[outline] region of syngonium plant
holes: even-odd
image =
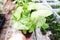
[[[52,13],[51,9],[47,7],[42,3],[35,3],[34,1],[30,0],[31,1],[25,0],[15,0],[17,8],[16,9],[12,11],[13,16],[12,21],[13,19],[13,23],[12,27],[16,28],[14,29],[22,30],[25,35],[27,32],[28,30],[30,34],[32,32],[37,28],[40,27],[44,28],[44,29],[49,27],[47,23],[46,22],[46,18],[44,17],[47,17],[52,14]]]

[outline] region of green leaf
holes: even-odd
[[[33,21],[32,24],[29,30],[29,33],[33,32],[36,28],[36,25]]]
[[[46,21],[46,19],[41,17],[42,18],[38,18],[36,21],[37,23],[36,24],[36,28],[41,27]]]
[[[49,27],[49,25],[45,23],[42,25],[43,30],[44,29],[50,28]]]
[[[17,21],[17,18],[15,16],[11,16],[13,17],[12,20]]]
[[[14,22],[13,23],[13,27],[17,29],[25,30],[29,30],[31,28],[32,22],[32,20],[31,22],[29,18],[22,18],[18,21],[13,20]]]
[[[16,29],[23,30],[28,30],[28,27],[27,27],[23,24],[19,22],[15,22],[12,26]]]
[[[31,27],[29,31],[29,33],[33,32],[34,31],[34,27]]]
[[[22,30],[22,31],[25,35],[27,32],[26,30]]]
[[[18,21],[21,17],[21,14],[23,10],[22,7],[18,7],[13,13],[13,17],[14,15],[17,19]]]
[[[59,40],[60,40],[60,38],[58,39]]]

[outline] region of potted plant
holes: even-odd
[[[41,27],[41,31],[44,36],[47,32],[48,31],[52,30],[51,27],[53,27],[54,24],[55,26],[56,18],[53,14],[47,17],[46,18],[46,23],[50,26],[45,26]],[[47,27],[47,28],[46,29],[46,27]]]
[[[53,15],[51,15],[45,18],[47,19],[46,22],[46,23],[50,25],[48,26],[50,27],[46,28],[41,27],[41,30],[44,35],[45,35],[47,31],[51,31],[52,34],[49,35],[49,38],[52,40],[60,40],[60,35],[59,37],[60,33],[60,23],[56,21],[56,17]]]
[[[49,22],[48,22],[50,27],[49,27],[48,31],[49,30],[53,33],[49,36],[51,40],[60,40],[59,38],[60,36],[59,37],[60,33],[60,22],[59,24],[56,20],[56,17],[53,17],[53,14],[50,18],[49,16],[50,20]]]
[[[12,20],[13,22],[12,27],[18,30],[21,30],[22,34],[26,37],[26,40],[30,40],[32,34],[35,29],[44,25],[46,25],[47,26],[46,29],[48,26],[48,24],[46,24],[46,18],[44,17],[46,17],[52,14],[52,13],[51,9],[45,6],[44,4],[40,3],[36,3],[32,0],[28,1],[29,0],[16,0],[14,1],[16,4],[16,9],[12,11],[12,16],[13,14]]]

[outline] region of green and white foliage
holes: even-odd
[[[16,4],[17,8],[16,9],[12,11],[13,17],[12,21],[13,19],[13,25],[12,26],[17,29],[20,30],[24,30],[22,31],[26,34],[27,31],[32,32],[37,28],[42,26],[43,28],[48,28],[49,27],[48,24],[44,23],[46,22],[46,18],[44,18],[52,14],[53,14],[50,8],[46,7],[44,4],[40,3],[35,3],[34,1],[30,0],[31,1],[25,0],[16,0]],[[46,27],[44,27],[44,26],[45,26]]]

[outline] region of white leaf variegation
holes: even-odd
[[[15,22],[12,26],[16,29],[24,30],[28,30],[28,27],[27,27],[23,24],[19,22]]]
[[[43,17],[46,17],[52,14],[52,11],[50,10],[38,10],[33,12],[32,11],[31,18]]]
[[[42,3],[35,3],[29,2],[31,3],[27,3],[29,4],[28,9],[29,10],[35,9],[38,10],[49,10],[51,9],[47,7]]]

